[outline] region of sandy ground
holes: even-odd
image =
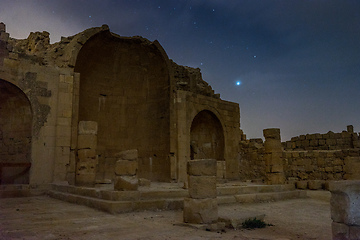
[[[311,197],[305,199],[297,199],[266,203],[248,204],[235,204],[220,206],[219,211],[223,214],[241,215],[249,211],[261,214],[266,214],[265,222],[274,225],[261,229],[250,230],[242,229],[228,229],[224,232],[212,232],[185,226],[178,226],[182,221],[182,211],[175,211],[139,212],[113,215],[82,206],[64,202],[44,196],[37,197],[0,199],[0,239],[81,239],[87,240],[100,239],[136,239],[140,240],[161,239],[241,239],[275,239],[279,240],[292,239],[314,239],[327,240],[331,239],[331,224],[329,198],[331,193],[323,191],[318,191],[307,194]]]

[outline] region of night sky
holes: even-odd
[[[356,132],[360,130],[360,1],[356,0],[205,0],[120,0],[116,1],[104,0],[21,0],[0,0],[0,22],[4,22],[12,38],[26,38],[31,31],[48,31],[52,42],[58,42],[61,36],[71,36],[88,28],[108,24],[111,31],[122,36],[142,36],[152,41],[157,39],[170,57],[178,64],[200,68],[204,79],[212,86],[216,93],[220,93],[222,99],[239,103],[241,115],[241,127],[248,138],[262,137],[262,129],[275,127],[280,128],[283,141],[301,134],[312,133],[341,132],[348,125],[353,125]]]

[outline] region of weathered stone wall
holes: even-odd
[[[194,119],[205,111],[208,117],[212,118],[215,124],[205,125],[198,125],[197,128],[203,128],[202,131],[211,133],[215,136],[223,135],[223,147],[215,144],[222,144],[218,137],[216,141],[202,141],[196,144],[197,151],[204,152],[202,149],[211,148],[206,153],[213,152],[213,157],[220,161],[225,161],[226,169],[226,178],[231,179],[238,179],[239,175],[239,154],[240,128],[240,114],[239,105],[234,103],[221,100],[216,98],[203,95],[199,95],[188,91],[176,90],[176,97],[175,112],[174,114],[177,118],[175,123],[177,127],[177,139],[172,139],[177,141],[177,146],[174,150],[175,156],[175,160],[171,163],[178,168],[172,167],[171,169],[177,172],[172,172],[172,176],[177,176],[182,181],[187,182],[186,164],[191,158],[191,147],[191,142],[192,136],[191,129],[194,123]],[[217,155],[219,151],[223,152],[223,156]],[[218,128],[214,129],[216,125]],[[193,132],[195,135],[197,131]]]
[[[264,147],[264,143],[261,138],[253,139],[246,139],[246,136],[243,135],[242,141],[240,143],[240,162],[239,171],[241,180],[251,180],[258,179],[265,180],[265,166],[264,151],[265,151]]]
[[[31,146],[32,124],[32,113],[30,103],[25,94],[18,88],[14,85],[6,81],[0,80],[0,162],[0,184],[13,184],[15,183],[20,184],[29,183],[29,172],[31,161]]]
[[[97,177],[104,178],[114,178],[114,171],[117,153],[127,149],[137,149],[139,153],[138,176],[144,178],[163,181],[176,180],[186,182],[186,164],[190,158],[191,129],[193,120],[200,113],[207,113],[194,126],[193,131],[200,141],[202,147],[208,147],[206,154],[218,159],[218,177],[238,178],[239,105],[235,103],[223,101],[202,78],[200,70],[178,65],[169,60],[165,52],[157,41],[151,42],[140,37],[125,38],[112,33],[106,25],[96,28],[92,28],[70,37],[62,37],[59,43],[50,44],[49,32],[33,32],[25,39],[12,39],[6,31],[5,25],[0,23],[0,96],[6,96],[4,86],[9,83],[19,90],[28,101],[31,112],[26,119],[31,119],[28,141],[29,157],[26,161],[31,162],[29,177],[29,184],[44,184],[56,181],[65,181],[75,185],[76,161],[78,157],[78,121],[94,121],[98,123],[98,145],[95,153],[100,162]],[[2,139],[15,129],[1,124]],[[8,111],[1,115],[1,122],[11,121],[11,115]],[[200,135],[210,128],[217,131],[204,137]],[[2,150],[1,155],[9,154],[10,150]],[[215,136],[216,141],[208,141]],[[1,140],[1,150],[5,141]],[[18,111],[22,108],[14,106]]]
[[[356,148],[360,147],[360,141],[359,134],[353,132],[353,128],[350,124],[347,128],[347,130],[340,133],[335,133],[331,131],[325,134],[321,134],[319,133],[302,135],[295,137],[291,138],[291,140],[284,143],[284,148],[287,150],[332,150],[343,149]]]
[[[0,39],[1,46],[6,46],[6,51],[0,51],[0,79],[4,82],[0,82],[1,96],[6,97],[6,101],[0,101],[3,103],[12,99],[5,95],[4,85],[11,84],[15,86],[25,97],[29,103],[31,118],[29,141],[29,152],[30,158],[26,160],[31,162],[31,166],[29,179],[29,183],[33,185],[44,184],[56,181],[62,181],[69,180],[70,183],[74,183],[75,175],[75,155],[74,151],[76,144],[77,127],[73,127],[73,109],[76,92],[77,75],[67,65],[62,68],[57,67],[53,56],[58,51],[49,51],[54,45],[49,45],[49,34],[45,32],[41,33],[31,33],[27,39],[19,40],[10,37],[2,31],[1,36],[7,36]],[[11,119],[10,110],[0,116],[7,121],[16,122]],[[21,111],[21,107],[15,106],[5,108],[17,111]],[[2,126],[3,135],[10,134],[6,127]],[[75,132],[75,137],[72,139],[73,132]],[[13,132],[16,127],[11,127]]]
[[[345,149],[329,150],[299,150],[302,148],[291,149],[282,149],[282,159],[285,176],[288,180],[295,181],[322,180],[335,180],[360,179],[360,148],[354,147],[357,144],[347,144],[349,145],[339,144],[334,146]],[[265,168],[266,164],[264,157],[265,148],[262,139],[254,139],[246,140],[242,139],[240,146],[241,151],[240,172],[240,178],[244,180],[255,179],[265,179]],[[343,136],[343,138],[337,138],[345,141],[337,141],[340,142],[346,142],[350,143],[351,138],[353,143],[358,140],[353,140],[357,134],[349,132],[346,132],[330,134],[330,136]],[[317,136],[319,136],[316,134],[301,135],[310,138]],[[328,137],[329,133],[321,135]],[[328,139],[337,140],[334,138],[326,138]],[[349,128],[350,132],[353,128]]]
[[[80,74],[79,120],[96,121],[99,125],[97,153],[101,164],[111,165],[115,164],[115,154],[125,149],[138,149],[139,155],[139,176],[147,179],[166,181],[170,180],[170,167],[168,159],[169,150],[170,106],[170,85],[169,72],[163,55],[153,43],[140,37],[132,38],[125,38],[114,36],[108,31],[97,34],[88,40],[79,53],[74,70]]]
[[[327,150],[329,151],[322,150],[300,151],[284,151],[283,155],[285,162],[284,166],[287,178],[294,178],[298,180],[331,180],[354,179],[359,179],[360,167],[360,149],[345,149],[343,150]]]

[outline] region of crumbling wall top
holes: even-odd
[[[187,66],[183,66],[179,65],[172,61],[171,60],[171,64],[173,69],[175,84],[175,88],[178,90],[190,91],[196,93],[207,96],[213,97],[218,99],[220,98],[220,94],[215,94],[213,89],[212,88],[207,82],[202,79],[202,76],[199,68],[192,68]]]
[[[2,22],[0,22],[0,32],[6,32],[6,25]]]

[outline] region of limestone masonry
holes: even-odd
[[[136,189],[138,180],[144,184],[149,181],[174,182],[183,182],[187,185],[187,161],[200,158],[215,159],[219,178],[239,179],[239,163],[240,113],[238,104],[222,100],[202,78],[200,70],[178,65],[168,58],[165,51],[157,41],[152,42],[141,37],[123,37],[110,32],[108,26],[92,28],[70,37],[62,37],[60,42],[50,44],[49,32],[32,32],[27,39],[12,39],[6,31],[5,23],[0,23],[0,184],[29,184],[34,187],[56,182],[66,182],[71,185],[92,186],[96,183],[114,183],[117,189]],[[125,151],[136,151],[136,158],[120,158]]]
[[[0,184],[27,184],[34,187],[60,182],[81,186],[93,186],[97,183],[113,183],[116,190],[135,190],[142,185],[147,185],[151,182],[178,182],[188,186],[188,162],[198,159],[216,159],[216,181],[235,180],[250,180],[271,184],[296,183],[297,188],[327,188],[329,180],[352,180],[360,178],[360,138],[351,125],[342,133],[311,134],[301,135],[281,144],[280,129],[264,129],[265,142],[261,139],[247,139],[240,127],[240,113],[239,104],[222,100],[202,78],[200,70],[178,65],[169,58],[159,42],[139,37],[123,37],[112,33],[106,25],[89,29],[70,37],[62,37],[60,42],[50,44],[49,32],[32,32],[27,39],[14,39],[7,33],[5,24],[0,22]],[[192,183],[199,177],[190,176]]]

